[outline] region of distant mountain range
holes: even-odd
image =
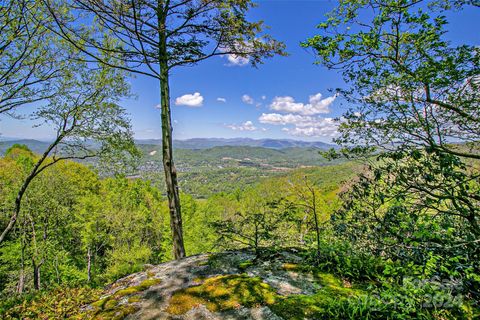
[[[316,142],[304,141],[289,139],[261,139],[239,138],[223,139],[225,138],[192,138],[194,139],[180,140],[174,140],[174,148],[185,149],[205,149],[222,146],[241,146],[260,147],[274,149],[297,148],[308,148],[329,149],[336,146],[335,145],[322,142]],[[137,144],[143,144],[160,145],[162,140],[157,139],[149,139],[145,140],[137,140]]]
[[[43,153],[49,145],[49,143],[44,141],[40,141],[32,139],[18,139],[16,140],[12,138],[10,138],[10,139],[2,141],[0,141],[0,154],[4,154],[7,149],[14,144],[22,144],[27,145],[30,149],[31,150],[36,153]]]
[[[178,149],[192,149],[190,150],[207,149],[225,146],[233,147],[238,146],[267,148],[268,149],[306,148],[313,148],[325,150],[336,146],[335,145],[322,142],[313,142],[288,139],[260,139],[238,138],[229,139],[215,138],[193,138],[195,139],[181,140],[174,140],[174,147]],[[33,139],[17,139],[11,138],[11,139],[0,141],[0,154],[3,154],[8,148],[14,144],[25,144],[33,151],[37,153],[41,153],[48,147],[49,142],[35,140]],[[161,140],[157,139],[146,139],[144,140],[136,140],[136,143],[140,145],[161,145]]]

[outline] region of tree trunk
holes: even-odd
[[[29,174],[25,179],[21,187],[18,192],[15,200],[15,204],[13,213],[8,224],[0,235],[0,244],[4,241],[15,225],[21,210],[22,199],[25,193],[31,182],[45,167],[41,168],[42,165],[47,158],[50,153],[60,142],[65,136],[65,133],[60,133],[57,137],[54,142],[51,143],[37,162]]]
[[[34,285],[34,289],[36,290],[40,290],[41,285],[40,270],[41,264],[37,265],[34,259],[33,259],[32,263],[33,265],[33,269]]]
[[[312,191],[312,199],[313,201],[312,206],[315,224],[316,237],[317,247],[317,251],[316,253],[317,255],[316,260],[318,265],[320,261],[320,234],[319,223],[317,214],[316,203],[316,193],[312,186],[311,193]]]
[[[20,270],[19,281],[17,287],[16,292],[20,294],[23,293],[25,284],[25,249],[26,247],[25,236],[26,235],[22,234],[21,243],[22,241],[21,256],[21,266]]]
[[[258,226],[259,225],[255,224],[255,229],[254,242],[255,254],[258,255],[258,241],[259,243],[258,236],[259,238],[258,231]]]
[[[24,290],[25,282],[25,275],[23,263],[20,271],[19,280],[16,290],[17,293],[22,294]]]
[[[32,230],[32,240],[34,251],[32,257],[33,276],[34,280],[34,289],[36,290],[40,290],[41,284],[40,272],[40,268],[44,262],[44,260],[37,264],[37,258],[39,254],[38,252],[38,248],[36,239],[36,231],[35,224],[31,217],[29,217]]]
[[[89,284],[91,281],[91,250],[92,249],[88,248],[87,253],[87,278]]]
[[[173,255],[175,259],[179,259],[185,257],[185,250],[184,245],[181,212],[181,208],[176,169],[174,164],[173,157],[172,124],[171,123],[170,99],[169,80],[168,57],[166,42],[165,16],[163,13],[163,6],[159,4],[158,16],[160,29],[159,32],[159,40],[160,44],[159,49],[161,107],[162,139],[162,146],[163,164],[165,176],[170,216],[170,225],[172,234],[173,250]]]
[[[58,265],[58,255],[55,259],[55,265],[54,263],[55,268],[55,272],[56,276],[57,284],[60,284],[61,282],[60,277],[60,273]]]

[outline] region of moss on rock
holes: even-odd
[[[270,307],[274,313],[285,319],[297,320],[310,319],[329,319],[328,306],[333,305],[332,302],[351,297],[360,297],[365,294],[362,290],[350,287],[345,287],[341,279],[330,273],[314,272],[314,277],[321,287],[314,295],[293,295],[285,297],[278,297],[277,302]]]
[[[244,271],[249,267],[250,267],[254,264],[253,261],[249,260],[242,262],[238,265],[238,269],[242,271],[242,272]]]
[[[242,306],[248,307],[274,304],[277,298],[275,291],[267,284],[257,277],[250,277],[243,275],[228,275],[209,278],[199,285],[180,290],[174,293],[166,310],[169,314],[179,315],[184,314],[194,307],[201,305],[205,305],[209,311],[214,312],[229,310],[238,308]]]
[[[121,320],[128,316],[129,315],[134,313],[139,310],[139,306],[129,305],[120,305],[116,307],[117,308],[102,311],[102,312],[95,314],[93,318],[95,320]]]
[[[112,295],[91,304],[93,308],[94,306],[93,319],[102,320],[111,320],[122,319],[138,310],[138,306],[132,305],[132,303],[140,302],[140,298],[137,294],[147,289],[152,286],[160,283],[161,279],[146,279],[138,285],[119,290]],[[120,299],[127,296],[132,296],[127,301],[127,303],[120,304]]]

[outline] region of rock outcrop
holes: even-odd
[[[167,262],[160,265],[147,265],[144,271],[133,274],[119,280],[106,288],[105,293],[100,300],[85,308],[95,319],[140,319],[144,320],[163,319],[210,319],[215,320],[260,319],[286,319],[281,305],[291,296],[299,297],[313,295],[325,285],[331,285],[327,282],[322,282],[319,276],[301,264],[303,258],[294,251],[286,250],[255,255],[252,251],[232,251],[219,254],[205,254],[188,257],[181,260]],[[334,280],[336,286],[341,286],[338,280]]]

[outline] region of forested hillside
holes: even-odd
[[[21,217],[17,222],[19,226],[1,249],[2,269],[0,283],[3,294],[8,295],[64,285],[73,286],[89,284],[95,287],[143,269],[144,264],[156,264],[172,259],[168,217],[168,206],[160,191],[147,181],[122,177],[100,178],[96,172],[84,165],[73,162],[64,162],[38,176],[26,193]],[[362,167],[351,162],[340,165],[320,168],[297,169],[275,178],[257,179],[249,186],[231,183],[232,192],[219,192],[205,200],[198,200],[187,194],[182,194],[182,204],[184,208],[185,245],[189,253],[216,252],[240,246],[297,246],[304,243],[311,227],[310,218],[301,207],[295,208],[296,202],[310,200],[302,198],[301,190],[307,181],[317,193],[318,214],[323,224],[338,205],[336,195],[344,181],[352,178]],[[2,206],[7,209],[37,156],[22,145],[13,145],[1,160]],[[272,229],[274,219],[283,219],[287,211],[291,224],[279,225]],[[250,213],[256,212],[260,207],[270,211],[259,217],[249,217]],[[237,232],[243,237],[236,237],[230,228],[237,228],[237,224],[243,228]],[[249,227],[259,224],[258,234],[254,235]],[[252,240],[254,236],[259,239],[256,243]],[[211,179],[207,174],[203,179]]]
[[[341,0],[334,3],[321,1],[181,0],[0,0],[0,133],[27,139],[0,140],[0,319],[18,319],[208,319],[223,320],[418,319],[480,319],[480,51],[477,32],[480,3],[476,0]],[[276,30],[265,25],[264,17],[276,23]],[[220,136],[216,138],[174,139],[194,136]],[[319,90],[332,90],[331,96],[323,96]],[[286,43],[296,45],[290,56]],[[307,141],[293,140],[288,137],[304,137]]]

